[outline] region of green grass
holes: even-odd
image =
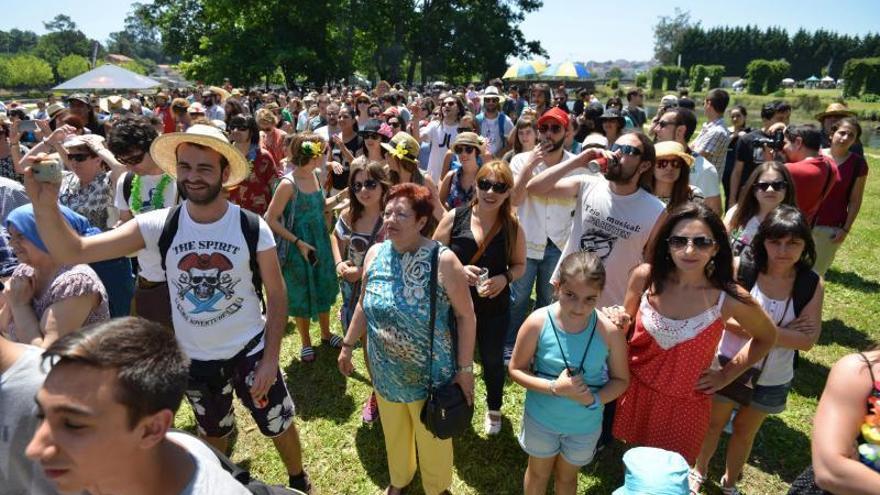
[[[877,247],[880,243],[880,149],[868,149],[871,173],[861,214],[827,278],[823,331],[818,346],[803,355],[785,413],[768,419],[758,435],[740,488],[747,494],[786,494],[789,484],[810,462],[810,434],[814,412],[830,366],[845,354],[870,347],[880,341],[880,332],[873,319],[880,311],[880,266]],[[346,381],[336,370],[334,351],[319,347],[317,362],[305,365],[298,360],[299,342],[291,327],[284,341],[281,361],[297,410],[297,424],[301,431],[306,465],[319,494],[376,494],[389,483],[381,425],[363,425],[360,408],[370,391],[360,350],[355,352],[356,374]],[[455,441],[455,477],[452,491],[456,494],[519,494],[527,458],[515,440],[521,423],[524,395],[523,389],[509,382],[505,387],[504,426],[500,436],[488,440],[481,432],[485,403],[478,400],[472,432]],[[245,411],[237,405],[238,432],[232,459],[251,471],[257,478],[274,483],[286,483],[284,468],[270,441],[262,437]],[[624,448],[619,443],[601,453],[593,464],[583,469],[579,479],[579,493],[609,494],[623,482],[623,468],[621,458]],[[193,431],[194,419],[186,404],[177,418],[177,426]],[[721,455],[716,454],[709,478],[717,482],[723,472]],[[477,397],[484,400],[485,392],[478,375]],[[410,493],[422,493],[418,476]],[[711,482],[707,493],[720,494]],[[335,322],[334,332],[341,331]]]

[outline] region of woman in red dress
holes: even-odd
[[[630,341],[629,363],[632,375],[629,388],[618,401],[613,432],[616,438],[631,444],[656,447],[680,453],[693,466],[708,427],[713,393],[725,386],[769,352],[776,339],[774,324],[744,290],[733,282],[732,254],[723,223],[714,212],[701,204],[687,203],[674,209],[658,232],[647,255],[650,262],[635,269],[630,279],[623,308],[617,307],[610,311],[619,324],[625,328],[636,322]],[[725,320],[733,317],[752,334],[751,344],[744,347],[724,368],[712,367]]]

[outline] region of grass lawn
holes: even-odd
[[[844,354],[868,348],[880,341],[880,330],[870,322],[880,313],[880,221],[880,149],[867,149],[872,170],[861,214],[827,278],[823,332],[818,346],[803,355],[785,413],[768,419],[758,436],[740,487],[747,494],[786,494],[790,482],[810,463],[810,435],[813,415],[830,366]],[[297,423],[301,432],[307,469],[319,494],[377,494],[389,483],[381,425],[363,425],[360,408],[370,392],[361,352],[355,351],[356,374],[346,381],[336,369],[336,352],[319,347],[317,362],[305,365],[298,360],[300,346],[291,322],[288,336],[284,339],[281,360],[297,410]],[[505,388],[504,425],[501,435],[488,440],[482,433],[482,419],[485,412],[484,389],[478,375],[474,431],[455,441],[455,477],[452,491],[456,494],[519,494],[527,459],[515,439],[521,423],[524,395],[523,389],[509,382]],[[232,459],[252,472],[255,477],[273,483],[286,483],[286,473],[270,441],[262,437],[243,407],[236,406],[238,432]],[[624,447],[618,444],[602,452],[594,463],[583,469],[579,478],[579,493],[608,494],[622,484],[623,470],[621,459]],[[177,417],[177,427],[194,430],[194,418],[186,404]],[[716,482],[722,474],[721,456],[716,454],[709,477]],[[410,493],[423,493],[417,476]],[[707,493],[719,494],[717,487],[707,482]],[[313,328],[313,338],[318,338],[318,329]],[[337,321],[333,331],[341,332]]]

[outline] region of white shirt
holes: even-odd
[[[569,198],[555,198],[528,194],[517,210],[518,217],[525,233],[527,252],[527,258],[540,260],[544,258],[544,253],[548,237],[560,250],[566,245],[571,228],[573,215],[577,205],[576,196]],[[510,167],[515,177],[519,175],[531,158],[532,152],[524,152],[514,156],[511,161]],[[542,162],[533,169],[531,177],[526,177],[522,180],[527,180],[548,168],[546,164]],[[580,168],[570,172],[566,177],[582,175],[586,174],[586,169]],[[564,150],[560,163],[569,159],[574,155]]]
[[[612,192],[608,181],[603,176],[586,176],[577,199],[578,204],[572,224],[571,234],[560,258],[560,264],[567,254],[579,251],[586,251],[594,253],[601,258],[606,270],[606,283],[597,304],[599,308],[623,303],[631,270],[641,263],[644,249],[655,224],[666,207],[657,197],[640,188],[633,194],[622,196]],[[557,280],[558,266],[551,280]]]
[[[443,161],[446,151],[451,148],[454,141],[457,135],[458,124],[457,122],[451,126],[439,121],[433,121],[426,126],[420,129],[420,137],[423,141],[427,136],[427,141],[431,143],[431,148],[427,166],[427,172],[436,184],[440,183]]]
[[[227,211],[220,220],[208,224],[196,223],[189,215],[185,202],[180,214],[178,230],[166,255],[166,273],[172,309],[172,318],[177,339],[184,351],[191,359],[202,360],[228,359],[236,354],[265,327],[265,319],[253,283],[248,248],[241,228],[240,207],[229,202]],[[163,209],[136,216],[147,250],[158,254],[158,243],[169,210]],[[261,219],[257,253],[262,252],[275,247],[274,237],[266,222]],[[251,354],[260,350],[263,346],[258,345]]]
[[[161,267],[161,259],[157,251],[143,249],[137,252],[139,276],[151,282],[165,282],[165,274]],[[154,210],[152,199],[158,184],[163,174],[156,175],[142,175],[139,179],[141,183],[140,192],[142,207],[138,215]],[[132,196],[127,203],[123,193],[126,174],[117,179],[114,206],[120,211],[131,211]],[[163,209],[174,205],[177,197],[177,189],[176,182],[173,178],[166,186],[163,197]]]
[[[224,108],[220,105],[215,104],[209,107],[206,107],[205,112],[206,117],[210,120],[216,120],[225,121],[226,114]]]
[[[720,181],[717,170],[713,164],[701,156],[697,156],[692,167],[690,168],[689,179],[689,184],[698,187],[702,192],[705,198],[715,197],[720,195]]]
[[[490,119],[484,115],[480,129],[480,135],[487,139],[491,153],[497,156],[503,148],[509,135],[513,128],[513,123],[504,113],[499,112],[494,119]],[[498,118],[502,119],[503,123],[499,125]],[[504,130],[502,135],[500,125]]]
[[[194,464],[194,472],[190,481],[179,495],[249,495],[249,491],[229,473],[225,471],[215,453],[200,440],[193,436],[179,432],[172,432],[166,433],[166,438],[185,449],[190,456]]]

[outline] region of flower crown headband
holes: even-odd
[[[407,147],[405,142],[402,141],[397,143],[396,147],[389,152],[397,158],[406,160],[410,161],[414,161],[409,155],[409,151]]]
[[[301,145],[301,150],[304,155],[309,158],[313,158],[321,155],[324,149],[323,142],[319,141],[316,142],[312,141],[303,141]]]

